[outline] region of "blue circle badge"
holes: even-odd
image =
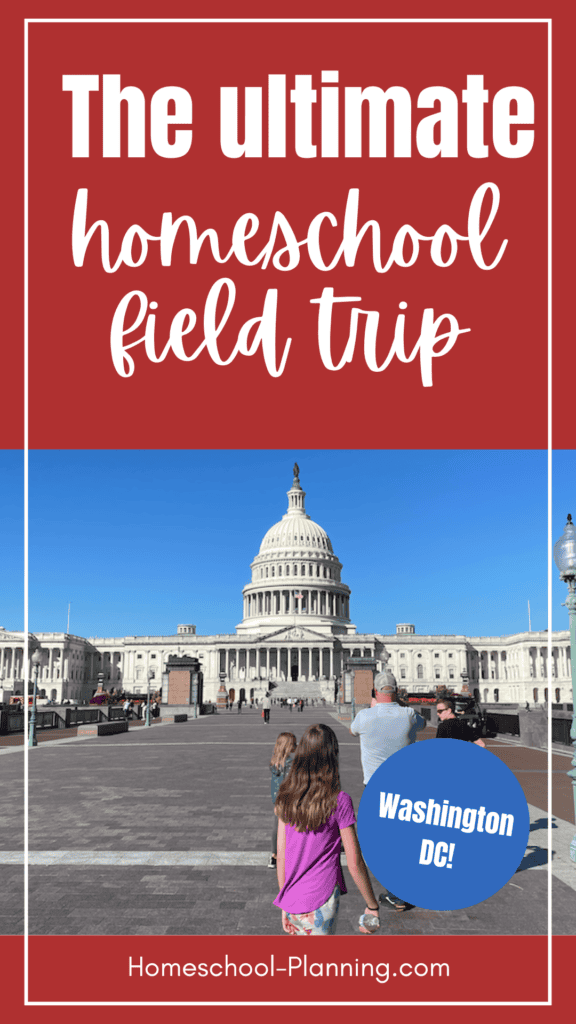
[[[364,858],[375,878],[396,896],[422,909],[451,910],[472,906],[492,896],[513,876],[525,853],[529,832],[529,811],[522,788],[510,769],[494,754],[471,743],[450,739],[424,741],[405,747],[387,759],[372,776],[362,796],[358,814],[358,836]]]

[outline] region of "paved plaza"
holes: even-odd
[[[292,730],[299,739],[308,724],[322,720],[336,730],[340,744],[341,781],[357,809],[363,788],[359,744],[331,709],[306,708],[302,714],[273,706],[269,727],[255,710],[225,712],[182,724],[155,724],[149,731],[138,725],[125,734],[87,739],[71,736],[55,741],[47,737],[30,753],[29,878],[29,934],[233,934],[282,934],[280,912],[271,904],[277,892],[276,872],[267,868],[273,819],[268,765],[277,733]],[[514,771],[526,794],[532,820],[529,845],[519,870],[501,891],[479,905],[463,910],[439,912],[413,908],[402,914],[382,909],[382,933],[405,935],[434,934],[545,934],[547,926],[546,754],[503,739],[488,740],[488,747]],[[0,874],[1,934],[23,933],[23,747],[0,746],[2,780]],[[573,934],[576,926],[576,866],[569,862],[568,849],[573,832],[571,787],[566,775],[572,755],[560,751],[553,753],[553,926],[555,934]],[[342,901],[338,933],[355,934],[363,902],[345,867],[348,894]],[[432,739],[435,731],[427,726],[418,742]],[[374,880],[375,892],[383,888]]]

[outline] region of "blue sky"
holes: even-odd
[[[71,602],[70,632],[85,636],[172,634],[179,623],[195,623],[200,633],[230,632],[241,619],[241,592],[265,531],[285,513],[294,460],[299,461],[308,514],[327,531],[343,567],[343,580],[352,588],[351,616],[359,631],[395,632],[396,622],[414,622],[417,632],[496,636],[528,628],[527,600],[531,600],[532,628],[547,626],[547,469],[545,452],[503,451],[35,451],[30,454],[30,630],[64,631]],[[0,624],[8,628],[22,629],[22,453],[0,451],[0,470],[4,484],[1,517],[3,543]],[[568,510],[576,516],[575,452],[565,450],[554,455],[553,539],[561,535]],[[554,570],[553,628],[566,628],[565,591]]]

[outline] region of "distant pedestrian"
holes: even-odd
[[[268,692],[263,699],[262,704],[264,722],[268,724],[270,720],[271,700]]]
[[[155,700],[152,705],[152,714],[154,718],[158,718],[160,714],[160,709],[157,701]]]
[[[240,714],[242,713],[242,701],[241,697],[238,701],[237,713]]]
[[[287,776],[293,761],[293,754],[297,745],[296,737],[291,733],[285,732],[278,736],[270,763],[271,779],[271,795],[273,808],[281,784]],[[277,851],[278,819],[274,816],[272,839],[271,854],[268,864],[268,868],[276,868],[277,862]]]

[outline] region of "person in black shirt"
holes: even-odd
[[[483,747],[487,746],[481,738],[476,739],[474,732],[465,719],[458,718],[454,712],[454,705],[451,700],[442,698],[437,703],[438,726],[437,727],[436,738],[450,738],[474,743],[479,746]]]

